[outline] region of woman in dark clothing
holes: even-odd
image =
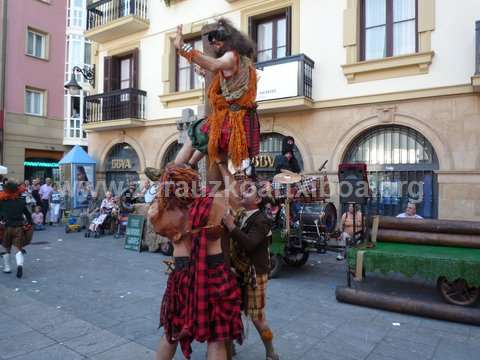
[[[23,248],[28,242],[25,235],[29,231],[31,235],[32,220],[31,215],[27,208],[25,199],[21,196],[24,191],[24,186],[18,186],[14,181],[10,181],[4,186],[4,191],[0,193],[0,220],[5,223],[5,230],[2,244],[6,252],[2,257],[4,262],[3,273],[11,273],[10,256],[11,249],[14,245],[17,250],[16,256],[17,268],[17,277],[21,278],[23,274],[23,269],[24,259]]]
[[[292,136],[286,136],[282,141],[282,155],[278,155],[275,159],[274,164],[275,170],[275,174],[281,173],[281,170],[288,170],[295,173],[300,173],[301,171],[299,164],[297,160],[294,155],[295,142]]]

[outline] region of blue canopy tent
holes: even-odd
[[[61,182],[65,189],[66,195],[66,205],[67,209],[84,208],[88,206],[88,200],[91,195],[91,193],[95,188],[95,171],[96,161],[89,156],[81,146],[76,145],[71,151],[67,153],[59,163],[60,169]]]

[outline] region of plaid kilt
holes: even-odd
[[[260,124],[256,110],[257,109],[251,109],[246,112],[243,123],[246,137],[249,155],[251,158],[259,155],[260,149]],[[209,123],[204,119],[193,122],[188,131],[189,136],[192,141],[193,147],[203,153],[206,153],[208,149],[208,141]],[[228,116],[227,116],[222,124],[221,135],[219,145],[219,149],[223,152],[228,152],[231,128]]]
[[[160,327],[163,327],[166,338],[169,343],[173,344],[179,340],[179,334],[184,325],[186,309],[186,301],[188,293],[189,275],[188,267],[180,270],[175,270],[169,274],[167,285],[162,301],[160,315]],[[179,341],[183,352],[191,353],[191,341],[193,339],[183,338]]]
[[[265,320],[266,293],[268,281],[268,274],[264,274],[260,275],[257,274],[256,279],[256,286],[255,288],[250,285],[246,285],[243,289],[244,293],[244,309],[245,315],[249,317],[253,320]]]
[[[17,227],[5,227],[2,244],[2,246],[9,249],[12,245],[18,248],[21,248],[28,244],[29,242],[26,236],[26,233],[22,225]],[[31,236],[30,239],[31,241]]]
[[[241,343],[243,336],[243,326],[241,318],[241,291],[237,283],[236,277],[229,271],[224,263],[222,263],[208,269],[208,278],[207,282],[208,302],[209,332],[208,341],[213,342],[228,340],[236,340]]]

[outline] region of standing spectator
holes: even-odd
[[[25,186],[27,192],[31,194],[33,189],[31,183],[30,185],[30,181],[29,180],[25,180],[24,182],[24,186]]]
[[[40,204],[42,208],[42,212],[44,216],[44,226],[46,223],[46,219],[47,213],[49,209],[49,202],[50,196],[53,191],[51,178],[46,178],[46,182],[40,188],[39,193],[41,201]]]
[[[398,215],[397,214],[397,218],[406,218],[423,219],[423,217],[419,215],[416,214],[416,207],[415,203],[411,202],[408,203],[408,204],[405,212]]]
[[[32,195],[36,203],[36,205],[41,206],[41,198],[39,193],[40,189],[40,180],[37,178],[33,180],[32,185]]]
[[[53,190],[50,195],[49,201],[50,207],[50,217],[49,221],[51,226],[53,224],[51,223],[57,224],[59,223],[60,215],[61,199],[61,195],[59,191],[58,192],[58,188],[57,184],[53,184]]]
[[[40,231],[45,229],[44,225],[43,224],[43,214],[41,211],[41,207],[36,205],[35,210],[32,215],[32,219],[35,232],[36,231]]]

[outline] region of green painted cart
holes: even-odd
[[[348,276],[354,275],[356,281],[362,281],[366,274],[374,272],[386,275],[394,273],[400,273],[409,278],[416,276],[429,280],[436,281],[438,289],[444,300],[451,304],[463,306],[472,306],[480,299],[480,249],[445,246],[437,246],[387,242],[377,242],[350,248],[347,253],[347,259],[349,266]]]

